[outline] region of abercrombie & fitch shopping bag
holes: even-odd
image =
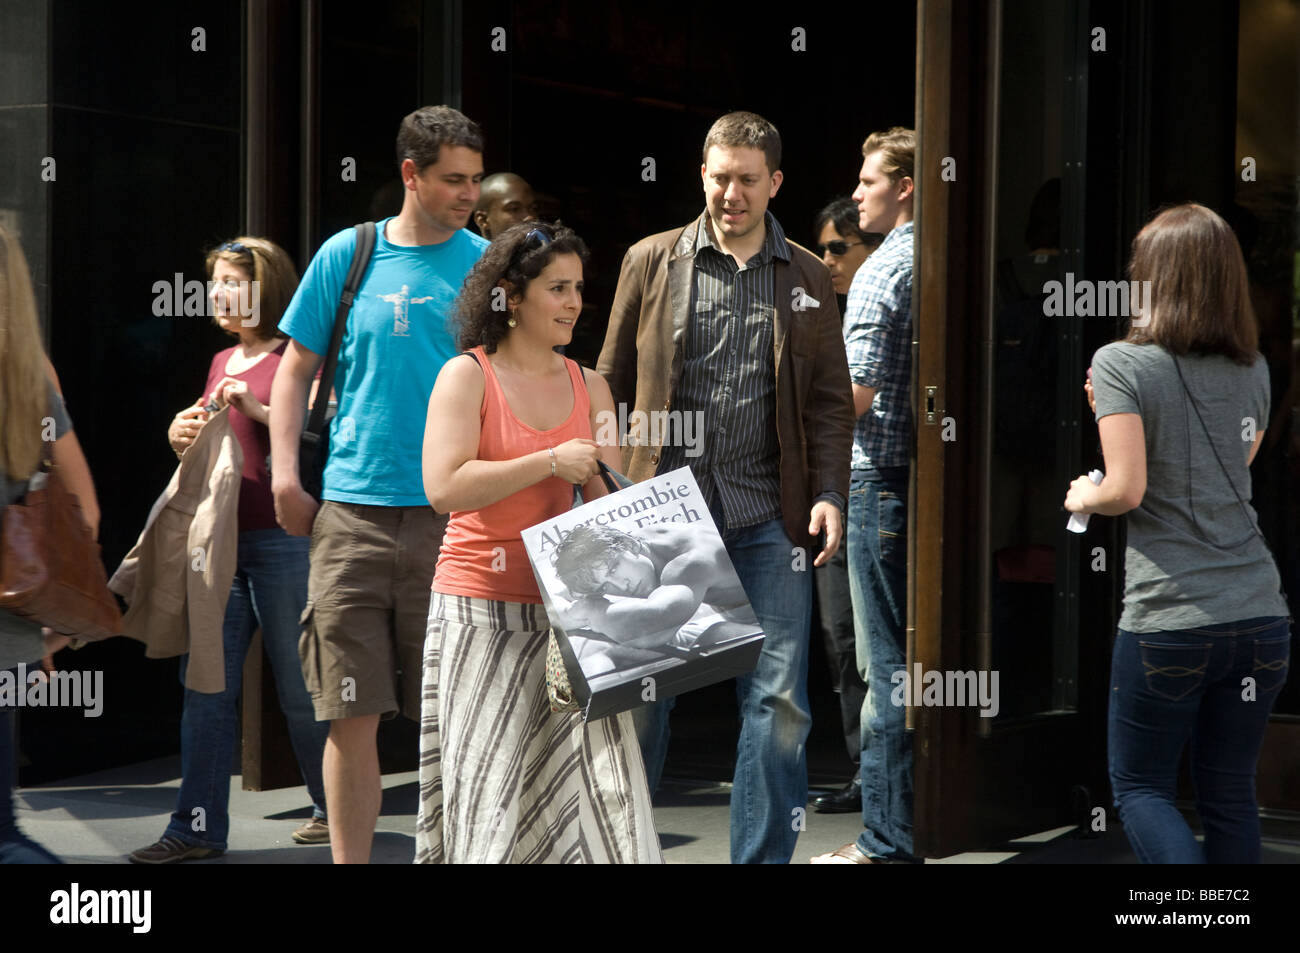
[[[685,467],[601,497],[523,531],[523,539],[578,702],[589,721],[753,671],[765,638],[689,467]]]

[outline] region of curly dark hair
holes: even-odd
[[[495,352],[497,345],[509,332],[507,321],[509,314],[504,305],[504,296],[497,293],[498,283],[504,280],[508,286],[506,296],[523,296],[531,282],[560,254],[576,254],[585,265],[590,255],[586,245],[574,231],[564,226],[535,222],[525,222],[510,227],[493,241],[468,275],[453,308],[454,321],[459,347],[465,350],[481,345],[487,353]]]
[[[552,554],[552,563],[559,578],[574,596],[597,594],[602,590],[593,578],[593,570],[606,569],[623,553],[645,555],[650,551],[644,541],[614,528],[580,523],[561,541]]]

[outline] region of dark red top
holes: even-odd
[[[238,528],[239,532],[277,528],[267,458],[270,453],[269,430],[265,425],[254,421],[231,405],[230,412],[231,429],[239,442],[244,458],[238,506]],[[239,374],[226,375],[226,363],[235,351],[234,346],[219,352],[213,357],[204,391],[205,400],[221,379],[227,376],[246,382],[251,393],[265,405],[269,405],[273,377],[288,344],[287,339],[249,369]]]

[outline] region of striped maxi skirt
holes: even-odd
[[[416,863],[663,863],[644,768],[631,718],[628,712],[587,723],[577,713],[551,713],[544,684],[548,622],[544,607],[436,593],[432,594],[423,672]]]

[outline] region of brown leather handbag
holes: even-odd
[[[49,462],[31,478],[24,500],[5,506],[0,534],[0,607],[63,634],[94,642],[121,633],[122,617],[115,596],[109,591],[99,546],[91,534],[76,496],[65,487],[56,469]]]

